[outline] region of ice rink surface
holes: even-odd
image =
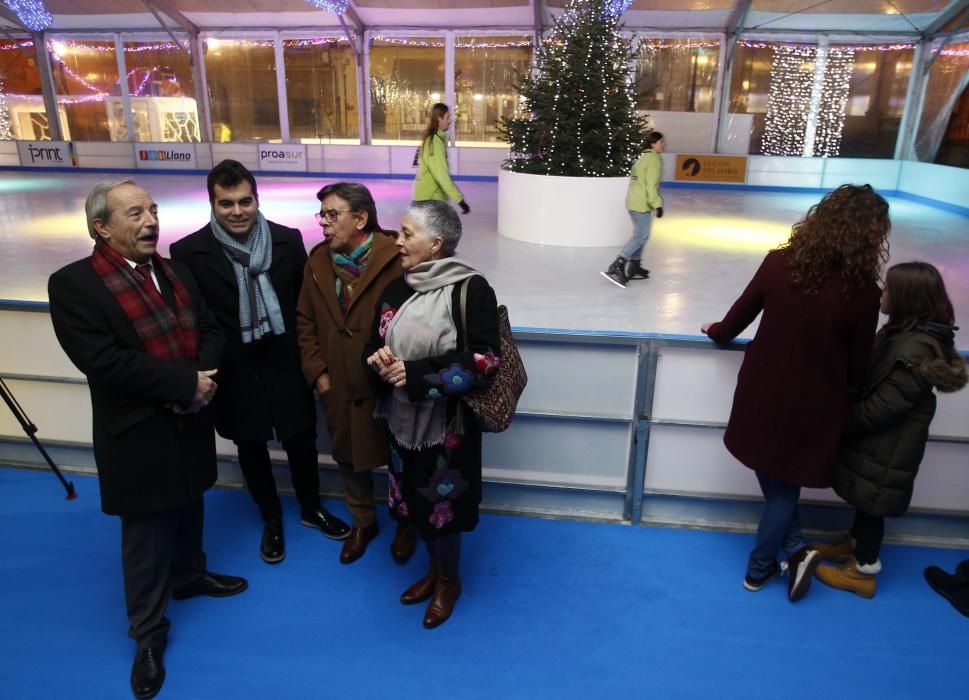
[[[599,275],[619,251],[614,248],[568,248],[521,243],[497,235],[497,182],[459,182],[473,212],[462,218],[465,231],[458,251],[488,278],[502,303],[508,305],[512,324],[518,328],[631,333],[655,333],[697,336],[702,322],[720,319],[754,273],[765,253],[785,240],[793,224],[822,196],[816,193],[764,192],[665,187],[665,217],[655,222],[642,263],[652,272],[649,280],[632,282],[624,291]],[[50,174],[19,171],[0,172],[0,299],[46,301],[47,275],[65,264],[90,253],[91,245],[83,214],[83,198],[98,180],[126,176],[100,173]],[[957,347],[969,350],[969,217],[891,196],[891,263],[919,259],[941,268],[957,312]],[[163,255],[170,243],[202,227],[210,217],[204,175],[135,175],[131,176],[150,192],[159,206]],[[308,249],[322,239],[313,215],[320,209],[314,193],[333,179],[302,177],[257,177],[262,212],[270,219],[301,230]],[[396,229],[412,192],[410,180],[361,179],[374,195],[382,228]],[[597,203],[590,200],[584,225],[590,238],[597,236]],[[752,337],[754,326],[742,335]]]

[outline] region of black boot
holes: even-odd
[[[281,562],[285,557],[285,547],[282,523],[280,517],[270,517],[265,522],[264,530],[260,546],[260,556],[266,563],[273,564]]]
[[[935,566],[928,566],[924,572],[924,577],[932,589],[951,603],[954,608],[963,615],[969,617],[969,581],[958,575],[952,575]]]
[[[623,288],[626,287],[628,280],[625,270],[627,260],[623,257],[619,255],[613,262],[606,271],[600,273],[607,279],[613,283]]]
[[[649,271],[641,266],[641,259],[630,258],[625,267],[625,275],[628,280],[647,279],[649,276]]]

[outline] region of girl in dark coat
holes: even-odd
[[[732,341],[763,312],[759,327],[744,356],[724,441],[727,448],[741,463],[755,471],[766,503],[757,531],[756,546],[750,555],[744,587],[756,592],[783,570],[778,558],[783,551],[789,572],[788,595],[793,603],[806,593],[820,557],[808,548],[799,524],[798,501],[801,487],[828,488],[840,436],[851,405],[862,384],[877,321],[879,292],[877,282],[882,261],[887,257],[888,203],[868,186],[845,185],[823,197],[794,228],[787,244],[768,254],[752,281],[721,322],[703,325],[702,331],[719,343]]]
[[[888,270],[881,300],[881,311],[890,317],[877,336],[870,370],[861,398],[852,409],[833,474],[835,492],[856,508],[853,528],[833,544],[813,545],[824,559],[843,562],[840,567],[820,566],[815,574],[827,585],[869,598],[875,595],[877,574],[881,569],[879,552],[884,533],[884,517],[899,517],[907,511],[936,407],[934,391],[955,392],[967,383],[966,363],[954,348],[954,313],[941,276],[934,266],[921,262],[897,264]]]

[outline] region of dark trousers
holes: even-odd
[[[258,507],[264,520],[281,517],[282,507],[278,496],[268,449],[265,442],[236,440],[240,467],[251,495]],[[302,512],[312,512],[320,508],[319,490],[320,486],[315,428],[284,441],[282,445],[287,454],[293,486]]]
[[[345,503],[353,518],[353,527],[366,528],[376,524],[376,507],[374,497],[374,483],[372,471],[355,471],[352,464],[338,463],[339,471],[344,487]]]
[[[170,624],[165,615],[171,589],[186,586],[205,573],[206,559],[203,549],[203,531],[204,511],[203,498],[199,499],[187,505],[152,513],[121,516],[122,560],[127,613],[129,621],[129,636],[136,640],[139,648],[159,646],[165,643]]]
[[[879,558],[880,549],[884,536],[884,517],[870,515],[856,509],[854,522],[850,532],[855,541],[855,555],[859,564],[874,564]]]

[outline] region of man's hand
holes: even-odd
[[[324,372],[316,379],[315,388],[319,396],[327,394],[330,390],[331,385],[328,372]]]
[[[197,385],[195,395],[193,399],[193,407],[196,403],[201,407],[208,406],[214,396],[217,389],[217,384],[212,378],[218,373],[216,368],[211,370],[205,370],[197,372]]]

